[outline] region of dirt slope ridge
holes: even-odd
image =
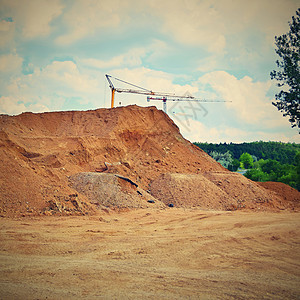
[[[69,214],[79,213],[83,214],[94,210],[93,200],[71,187],[69,177],[78,173],[101,171],[107,173],[119,174],[130,179],[138,185],[140,189],[148,190],[150,183],[162,174],[173,173],[202,174],[212,172],[223,172],[227,175],[231,174],[203,151],[182,137],[177,126],[173,122],[165,113],[153,107],[144,108],[136,106],[129,106],[110,109],[101,109],[90,111],[53,112],[40,114],[26,113],[16,116],[0,115],[0,153],[1,161],[0,184],[0,214],[4,216],[56,211]]]

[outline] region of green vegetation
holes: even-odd
[[[273,181],[282,182],[296,188],[300,189],[299,183],[300,179],[299,174],[297,174],[297,166],[290,164],[280,164],[278,161],[269,159],[265,160],[261,159],[255,167],[256,168],[249,169],[244,175],[248,178],[255,181]]]
[[[285,183],[300,190],[300,144],[275,142],[259,142],[255,142],[238,144],[230,143],[231,144],[193,143],[206,152],[225,167],[231,171],[235,171],[239,168],[243,169],[247,169],[247,171],[244,175],[248,178],[255,181],[276,181]]]
[[[229,165],[231,165],[233,161],[233,159],[231,153],[228,151],[224,153],[216,152],[218,151],[213,151],[208,154],[223,166],[226,168],[229,168]]]
[[[242,143],[238,144],[234,143],[222,143],[218,144],[206,143],[193,143],[209,154],[213,151],[224,153],[228,151],[231,153],[233,159],[239,159],[242,154],[247,152],[254,156],[257,160],[262,159],[271,159],[276,160],[282,164],[294,164],[294,159],[297,153],[300,152],[300,144],[292,143],[273,142],[269,142],[257,141],[259,142]]]
[[[276,52],[280,59],[276,61],[277,66],[279,70],[275,70],[270,73],[271,79],[276,79],[278,87],[283,88],[279,93],[275,95],[276,101],[271,104],[275,105],[281,113],[282,111],[284,116],[288,116],[293,128],[297,126],[300,129],[300,117],[299,113],[300,107],[300,67],[299,69],[300,61],[300,7],[296,12],[296,16],[292,16],[292,22],[289,22],[290,30],[288,33],[275,38],[275,44],[277,47]]]
[[[253,167],[253,158],[250,154],[246,152],[247,153],[243,153],[240,157],[241,167],[245,169],[248,169]]]

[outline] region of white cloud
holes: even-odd
[[[161,29],[167,36],[171,36],[184,45],[199,46],[210,53],[222,56],[229,53],[233,52],[236,58],[244,63],[249,59],[249,53],[248,48],[251,48],[250,52],[256,57],[268,52],[274,43],[274,36],[284,34],[288,29],[288,22],[299,6],[296,0],[276,0],[272,1],[266,0],[240,1],[242,0],[210,0],[194,1],[168,0],[162,1],[158,0],[154,0],[148,3],[151,13],[156,16],[162,24]]]
[[[9,95],[9,97],[4,98],[2,108],[3,112],[10,113],[24,109],[24,105],[27,110],[60,110],[66,101],[70,101],[70,99],[76,99],[77,103],[74,103],[74,110],[81,104],[89,104],[93,108],[99,105],[99,99],[101,99],[102,93],[100,80],[79,71],[76,64],[71,61],[66,61],[62,62],[54,61],[49,65],[42,69],[36,68],[32,74],[18,76],[13,78],[10,82],[2,91],[3,96]],[[10,102],[12,103],[11,109],[7,107]]]
[[[1,20],[0,23],[0,31],[1,33],[5,32],[10,31],[11,25],[13,25],[13,22],[8,21],[4,20]]]
[[[61,4],[59,0],[46,1],[36,0],[33,0],[24,2],[24,9],[27,12],[21,15],[24,16],[24,22],[23,33],[26,38],[32,38],[43,35],[47,35],[51,32],[50,22],[57,17],[62,13],[63,6]]]
[[[182,116],[181,121],[175,120],[176,124],[178,125],[183,136],[187,139],[193,142],[209,142],[214,143],[227,142],[231,141],[232,142],[238,142],[248,140],[250,133],[233,127],[228,126],[216,127],[210,127],[206,126],[203,122],[193,119],[188,119],[188,123]]]
[[[68,28],[68,32],[60,36],[56,41],[60,44],[69,44],[82,38],[91,35],[95,34],[96,32],[101,33],[101,30],[114,28],[120,24],[121,17],[126,18],[126,11],[123,9],[128,5],[125,1],[117,0],[103,0],[99,1],[95,0],[78,0],[72,3],[72,8],[65,12],[63,19]]]
[[[157,60],[160,61],[166,57],[168,53],[172,51],[172,47],[171,47],[165,42],[161,40],[155,39],[151,39],[151,41],[141,47],[134,47],[130,49],[126,52],[119,55],[114,56],[104,60],[104,59],[89,58],[80,60],[83,65],[88,67],[108,70],[111,69],[131,68],[135,68],[139,67],[143,65],[143,59],[149,63],[156,64]]]
[[[184,44],[203,47],[212,53],[223,54],[226,47],[235,47],[227,43],[228,36],[239,36],[239,40],[253,31],[261,32],[266,35],[272,45],[275,34],[284,33],[287,27],[287,22],[296,11],[298,5],[292,0],[275,0],[271,3],[267,0],[261,0],[245,1],[235,0],[230,3],[226,0],[207,0],[197,1],[167,0],[163,1],[157,0],[142,2],[133,0],[129,1],[113,0],[78,0],[72,3],[72,7],[65,12],[63,19],[68,28],[68,32],[60,36],[56,41],[61,44],[69,44],[84,37],[96,34],[101,34],[103,30],[112,32],[118,25],[119,31],[129,27],[137,19],[140,26],[146,21],[161,24],[158,28],[165,34]]]
[[[32,80],[38,80],[45,83],[49,82],[55,84],[66,89],[72,89],[75,95],[77,92],[83,93],[88,93],[89,91],[97,89],[98,82],[94,79],[88,77],[87,75],[80,73],[75,63],[71,61],[64,61],[62,62],[58,61],[54,61],[49,65],[45,67],[42,71],[36,69],[34,74],[32,76]]]
[[[1,55],[0,58],[0,72],[5,73],[13,73],[11,72],[19,73],[21,70],[23,59],[24,58],[22,58],[16,54],[9,54],[7,55]]]
[[[102,60],[90,58],[88,59],[83,59],[82,62],[84,65],[95,68],[103,69],[107,69],[111,68],[120,67],[124,62],[124,55],[118,55],[120,56],[116,56],[108,60]]]
[[[48,35],[51,31],[51,27],[50,23],[57,17],[62,13],[63,6],[59,0],[53,0],[49,1],[45,0],[35,0],[19,1],[1,0],[0,3],[1,7],[6,15],[6,17],[11,17],[16,25],[21,28],[23,37],[31,39],[39,36],[43,36]]]
[[[212,5],[213,1],[160,1],[158,0],[149,2],[149,5],[154,14],[156,14],[161,20],[163,24],[162,30],[167,34],[171,34],[179,41],[186,44],[195,45],[201,45],[206,47],[210,51],[219,53],[223,51],[226,44],[226,41],[224,35],[224,25],[222,21],[222,15]]]
[[[223,142],[231,143],[229,142],[238,143],[263,140],[266,141],[299,142],[299,134],[293,134],[292,129],[288,132],[279,132],[275,130],[274,132],[259,130],[244,130],[237,128],[229,126],[231,125],[225,126],[209,127],[200,121],[192,119],[189,119],[189,127],[184,126],[179,122],[175,122],[179,127],[181,132],[184,137],[192,142],[198,142],[225,143]]]
[[[209,57],[206,57],[196,61],[196,66],[198,71],[203,72],[203,73],[210,72],[218,68],[219,69],[221,68],[220,56],[215,54]],[[223,56],[221,57],[222,59],[223,57]]]
[[[25,104],[22,100],[17,99],[13,97],[8,97],[2,96],[4,97],[0,97],[0,114],[4,114],[15,115],[28,111],[34,112],[36,113],[49,111],[49,109],[45,106],[39,103],[26,105]]]
[[[61,15],[67,30],[61,33],[57,40],[58,44],[69,44],[87,36],[101,34],[104,30],[112,33],[115,28],[122,30],[129,29],[137,19],[139,25],[152,21],[155,24],[160,24],[157,28],[161,28],[162,32],[185,44],[203,46],[209,51],[215,53],[223,53],[225,48],[228,44],[227,39],[228,35],[233,35],[253,29],[266,34],[268,40],[272,44],[274,35],[284,33],[287,28],[287,22],[295,12],[298,6],[295,0],[275,0],[271,2],[267,0],[260,0],[246,1],[234,0],[230,3],[226,0],[207,0],[197,1],[167,0],[163,1],[157,0],[142,2],[134,0],[127,1],[115,0],[78,0],[69,2],[40,0],[14,1],[8,0],[0,0],[0,5],[6,17],[12,17],[14,22],[22,29],[23,36],[27,38],[33,38],[47,35],[51,32],[54,20]],[[2,21],[2,28],[13,25]]]
[[[241,120],[250,124],[260,123],[269,117],[270,113],[273,115],[271,100],[267,97],[267,93],[271,86],[271,81],[263,82],[254,82],[250,77],[246,76],[240,80],[224,71],[216,71],[214,72],[208,73],[199,78],[199,84],[205,87],[211,86],[221,98],[227,101],[233,101],[230,103],[226,103],[228,108],[235,111],[237,118],[241,119]]]
[[[15,24],[16,23],[3,20],[1,20],[0,23],[0,47],[3,48],[7,48],[12,45],[11,44],[13,40],[15,27]]]
[[[108,60],[102,60],[90,58],[88,59],[84,59],[81,61],[84,65],[89,66],[94,68],[105,69],[110,69],[124,67],[135,67],[139,66],[143,63],[142,62],[141,58],[145,55],[145,49],[141,48],[134,48],[130,50],[127,53],[116,56]]]
[[[0,113],[3,114],[8,114],[13,115],[21,113],[26,111],[26,108],[23,102],[20,102],[16,99],[12,97],[6,97],[4,96],[0,98]]]

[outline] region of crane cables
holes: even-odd
[[[110,75],[106,75],[109,77],[113,79],[129,85],[140,89],[146,91],[150,93],[154,93],[152,91],[147,89],[133,84],[123,80],[117,78]]]

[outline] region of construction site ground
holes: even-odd
[[[299,278],[300,274],[299,265],[300,221],[298,213],[284,212],[246,212],[202,211],[197,209],[167,208],[165,209],[142,209],[119,212],[108,210],[93,216],[64,217],[60,216],[22,218],[16,219],[0,219],[0,287],[1,299],[300,299]]]

